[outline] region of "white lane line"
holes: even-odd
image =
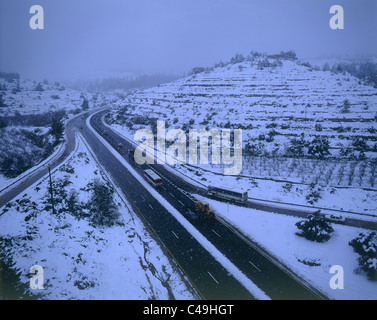
[[[184,205],[179,199],[178,201],[183,207]]]
[[[145,200],[145,199],[143,195],[141,195],[141,196],[143,200],[144,202]]]
[[[148,204],[151,209],[153,210],[153,207],[149,204]]]
[[[221,237],[217,232],[212,229],[211,229],[217,236],[221,238]]]
[[[218,282],[208,270],[207,272],[216,283],[219,284]]]
[[[260,272],[261,272],[261,270],[251,262],[249,261],[248,261],[250,264]]]
[[[178,240],[179,238],[174,231],[171,230],[171,231]]]
[[[175,198],[175,197],[170,191],[169,193],[170,195]]]

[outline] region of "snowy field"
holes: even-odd
[[[86,218],[79,219],[63,209],[66,202],[59,203],[59,195],[66,200],[73,193],[77,195],[77,203],[86,204],[92,196],[89,187],[95,178],[106,182],[106,178],[81,141],[79,147],[74,156],[53,172],[52,177],[57,186],[61,186],[56,201],[58,215],[53,215],[48,207],[48,177],[29,188],[15,200],[3,207],[0,218],[1,256],[4,263],[14,263],[13,268],[21,274],[20,281],[26,285],[30,280],[29,270],[32,265],[41,265],[44,269],[44,289],[40,294],[42,299],[187,299],[197,299],[178,267],[173,265],[133,212],[128,209],[127,205],[115,191],[114,198],[121,216],[121,222],[111,227],[96,227]]]

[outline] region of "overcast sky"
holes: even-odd
[[[0,0],[0,70],[20,72],[22,76],[36,79],[47,78],[52,80],[69,79],[117,70],[136,72],[185,72],[195,66],[211,66],[220,60],[227,61],[236,53],[247,53],[253,50],[262,52],[275,53],[292,49],[302,58],[336,54],[377,54],[377,0],[150,0]],[[34,3],[44,7],[45,30],[32,30],[28,24],[32,15],[28,12]],[[344,7],[344,30],[333,30],[329,28],[330,7],[336,3]]]

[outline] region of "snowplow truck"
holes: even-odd
[[[210,219],[214,217],[214,213],[213,212],[210,208],[208,202],[206,202],[196,201],[193,207],[193,209],[198,216],[198,217],[206,219]]]

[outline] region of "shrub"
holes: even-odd
[[[353,247],[354,251],[360,255],[358,259],[359,265],[359,269],[365,272],[370,280],[377,280],[377,235],[375,231],[366,234],[360,233],[359,236],[349,242],[349,245]]]
[[[331,154],[329,150],[330,146],[329,147],[329,142],[327,138],[319,136],[317,136],[309,143],[308,150],[308,154],[309,154],[318,159],[323,159],[327,156]]]
[[[291,139],[290,142],[290,143],[287,149],[287,155],[289,156],[296,157],[300,157],[304,156],[304,152],[306,144],[306,142],[303,136],[301,136],[300,139],[296,138]]]
[[[89,205],[92,216],[92,221],[94,225],[101,226],[107,226],[109,227],[117,223],[120,216],[117,206],[114,201],[113,196],[113,190],[101,181],[96,179],[93,184],[93,194],[90,201]]]
[[[312,205],[316,202],[321,198],[321,193],[320,195],[321,188],[317,187],[316,189],[315,186],[316,185],[311,184],[310,187],[311,192],[306,196],[306,199],[308,203]]]
[[[365,138],[361,137],[355,137],[352,142],[352,146],[355,150],[360,151],[364,151],[362,152],[368,151],[368,146],[365,140]]]
[[[323,129],[321,124],[316,124],[315,126],[315,130],[318,131],[322,131]]]
[[[41,83],[39,82],[34,89],[35,91],[39,91],[40,92],[44,91],[44,90]]]
[[[350,103],[348,99],[345,99],[343,102],[343,104],[340,111],[342,113],[349,113],[350,111]]]
[[[309,215],[308,219],[299,221],[294,225],[302,232],[297,232],[296,235],[300,236],[312,241],[319,242],[324,242],[330,240],[330,235],[334,230],[329,222],[326,221],[325,218],[319,215],[319,212],[317,212],[313,215]]]
[[[68,195],[66,199],[66,208],[70,214],[71,214],[77,218],[79,219],[83,217],[84,215],[83,207],[79,202],[78,198],[78,194],[73,188]]]

